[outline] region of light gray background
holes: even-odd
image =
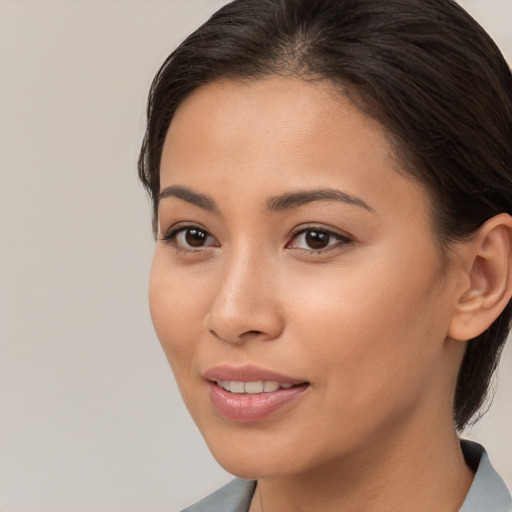
[[[149,204],[136,177],[136,160],[143,131],[146,94],[155,71],[173,47],[221,4],[222,0],[116,0],[0,0],[0,252],[0,509],[5,512],[153,512],[178,510],[230,479],[213,460],[180,401],[168,366],[153,332],[148,312],[146,286],[152,251]],[[512,347],[508,347],[503,361],[494,406],[470,436],[485,443],[497,467],[512,487]],[[512,59],[512,0],[467,0],[462,2],[498,41],[508,58]]]

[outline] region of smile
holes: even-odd
[[[226,420],[243,423],[260,421],[281,411],[286,412],[293,403],[297,403],[310,387],[310,383],[302,379],[284,375],[270,370],[249,365],[241,367],[219,366],[207,370],[203,376],[207,383],[211,402],[216,413]]]
[[[310,388],[310,383],[299,377],[295,377],[252,365],[234,367],[230,365],[221,365],[207,369],[202,376],[207,382],[211,402],[216,412],[225,419],[237,422],[253,422],[262,420],[279,411],[302,397],[305,391]]]
[[[300,399],[310,387],[309,383],[296,384],[286,388],[281,388],[278,382],[272,382],[273,391],[235,391],[227,390],[216,382],[209,382],[209,395],[213,406],[217,413],[225,419],[237,422],[254,422],[263,420]],[[251,389],[254,382],[241,382],[233,381],[226,384],[235,384],[234,388],[242,389],[242,386]],[[257,382],[257,388],[261,390],[264,385]]]
[[[227,391],[240,394],[244,393],[247,394],[255,394],[275,392],[279,389],[289,389],[295,385],[291,383],[282,383],[275,381],[256,381],[252,382],[234,381],[224,381],[218,380],[216,384]]]

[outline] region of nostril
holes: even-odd
[[[214,337],[221,340],[228,341],[235,343],[242,343],[249,340],[260,337],[264,336],[265,332],[258,330],[248,330],[240,334],[232,333],[228,333],[224,336],[222,336],[217,332],[213,329],[208,329],[208,332]]]

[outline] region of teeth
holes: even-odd
[[[263,391],[266,392],[272,392],[277,390],[278,388],[279,390],[279,384],[278,382],[270,381],[265,381],[264,384]]]
[[[294,385],[290,383],[281,383],[274,381],[258,381],[252,382],[230,381],[217,381],[217,385],[230,392],[240,394],[244,393],[249,394],[257,394],[265,392],[273,392],[279,389],[289,389]]]
[[[228,391],[230,391],[230,385],[229,381],[217,381],[217,384],[221,387]]]
[[[245,393],[253,394],[254,393],[262,393],[264,390],[264,383],[263,381],[259,381],[257,382],[246,382],[244,386],[244,389]]]
[[[237,382],[234,381],[230,382],[230,391],[234,393],[244,393],[244,383],[242,382]]]

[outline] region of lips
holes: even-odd
[[[205,372],[204,376],[208,383],[212,404],[220,415],[229,420],[243,422],[259,421],[269,416],[278,410],[300,398],[309,387],[309,383],[304,380],[284,375],[268,370],[252,366],[246,366],[238,368],[222,366],[209,369]]]
[[[233,367],[225,365],[211,368],[204,373],[204,378],[210,381],[240,381],[244,382],[265,381],[287,382],[292,384],[300,384],[305,382],[304,379],[288,376],[269,370],[250,365],[248,365],[241,367]]]

